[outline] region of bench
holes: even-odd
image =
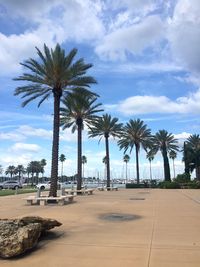
[[[95,190],[91,188],[89,189],[82,189],[78,190],[76,189],[72,190],[74,189],[66,190],[65,189],[65,193],[68,194],[65,196],[69,196],[67,195],[70,194],[74,195],[75,193],[78,194],[79,194],[79,193],[84,195],[89,194],[87,195],[92,195],[94,191]]]
[[[24,199],[26,200],[28,204],[33,205],[35,201],[37,203],[35,204],[44,205],[48,204],[49,199],[51,201],[56,201],[58,204],[63,205],[65,204],[65,200],[68,199],[68,202],[72,202],[74,197],[76,196],[72,195],[66,195],[66,196],[50,197],[46,196],[40,197],[30,196]]]

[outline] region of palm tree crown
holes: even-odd
[[[118,118],[113,118],[108,114],[104,114],[103,116],[94,121],[93,122],[89,132],[89,137],[100,137],[99,142],[103,136],[105,138],[106,154],[106,163],[107,173],[106,171],[107,177],[107,186],[109,189],[110,185],[110,167],[109,148],[109,144],[108,140],[110,136],[115,137],[113,138],[118,137],[119,139],[122,133],[122,123],[118,123]]]
[[[147,126],[142,120],[138,119],[134,120],[130,119],[128,123],[124,126],[123,133],[120,140],[119,139],[118,144],[120,149],[124,149],[124,154],[129,148],[130,150],[130,154],[132,150],[134,146],[135,147],[136,155],[136,167],[137,179],[137,183],[139,183],[139,178],[140,180],[139,173],[139,153],[140,147],[144,148],[145,150],[150,146],[151,130],[147,128]]]
[[[88,87],[90,84],[97,83],[93,77],[85,75],[88,69],[93,66],[90,64],[85,64],[83,59],[79,59],[74,63],[74,59],[77,53],[77,49],[72,49],[67,56],[58,43],[55,48],[50,50],[45,44],[43,53],[37,48],[36,48],[39,58],[39,62],[31,58],[20,64],[27,69],[28,69],[29,73],[25,73],[14,80],[25,81],[29,81],[28,85],[18,87],[15,91],[14,95],[21,95],[21,98],[25,99],[22,104],[23,107],[33,100],[39,98],[38,106],[39,106],[52,95],[54,99],[54,109],[53,132],[52,158],[51,175],[51,179],[50,196],[57,196],[58,164],[59,138],[60,115],[59,117],[60,109],[60,101],[63,94],[65,94],[66,90],[71,90],[79,88]]]

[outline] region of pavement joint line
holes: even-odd
[[[134,246],[126,245],[119,245],[115,244],[114,246],[114,244],[112,245],[96,244],[80,243],[81,242],[77,243],[72,243],[58,242],[54,242],[54,244],[61,245],[73,246],[86,247],[84,246],[90,247],[94,247],[111,248],[135,248],[144,249],[148,249],[149,246],[147,245],[132,245]],[[43,241],[41,241],[42,246],[43,245]]]
[[[155,226],[156,212],[156,201],[155,199],[154,206],[155,204],[154,208],[154,212],[153,219],[154,217],[153,222],[152,229],[151,238],[149,250],[148,260],[147,267],[150,267],[150,261],[152,249],[153,243],[153,238],[155,230]]]
[[[181,192],[182,196],[183,195],[194,202],[198,204],[200,204],[200,200],[197,200],[193,198],[185,193]],[[179,190],[179,192],[180,192],[180,191]]]

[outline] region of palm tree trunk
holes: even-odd
[[[53,131],[53,136],[52,155],[51,176],[51,183],[49,195],[50,196],[56,197],[57,195],[57,190],[58,172],[58,162],[59,144],[59,136],[60,118],[60,99],[61,95],[58,95],[60,94],[54,92],[54,112]]]
[[[61,180],[63,183],[63,162],[61,162]]]
[[[136,174],[137,178],[136,176],[137,180],[137,184],[139,184],[140,180],[139,173],[139,151],[138,146],[135,146],[136,156]]]
[[[199,182],[200,180],[200,167],[198,166],[197,165],[195,170],[196,172],[196,178]]]
[[[109,151],[109,145],[108,136],[105,136],[105,140],[106,152],[106,157],[107,165],[106,163],[107,173],[107,187],[109,191],[110,185],[110,166]]]
[[[163,148],[163,152],[162,153],[163,157],[164,169],[164,180],[167,181],[171,181],[171,177],[170,172],[169,162],[167,154],[166,148]]]
[[[174,158],[173,161],[173,166],[174,176],[174,180],[175,178],[175,169]]]
[[[151,164],[151,160],[149,161],[150,163],[150,179],[152,183],[152,171]]]
[[[77,190],[81,190],[82,182],[82,123],[80,124],[79,122],[78,127],[77,140],[78,144],[78,148],[77,163]]]
[[[127,161],[126,163],[126,184],[127,182]]]

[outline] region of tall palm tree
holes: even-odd
[[[169,154],[169,158],[172,159],[173,165],[174,179],[175,177],[175,166],[174,161],[177,156],[177,155],[176,151],[170,151]]]
[[[82,172],[83,174],[83,180],[84,178],[84,166],[87,162],[87,158],[84,154],[81,159],[83,168]]]
[[[178,140],[174,138],[174,135],[170,133],[169,133],[165,130],[160,130],[153,136],[152,137],[152,151],[155,155],[160,150],[163,157],[164,171],[164,177],[165,181],[171,181],[171,179],[169,163],[168,155],[169,151],[175,151],[175,152],[179,150],[178,145]]]
[[[22,165],[18,165],[15,169],[15,173],[19,175],[19,181],[20,183],[21,179],[22,174],[26,173],[25,167]]]
[[[60,109],[60,102],[63,95],[67,90],[71,90],[82,87],[89,87],[90,84],[96,83],[96,81],[93,77],[85,75],[88,69],[92,68],[92,64],[85,64],[84,60],[80,59],[75,62],[73,61],[77,53],[77,49],[72,49],[67,56],[58,43],[54,49],[49,49],[44,43],[44,52],[36,48],[39,59],[38,61],[31,58],[20,64],[27,69],[30,73],[25,73],[14,80],[30,82],[28,83],[30,84],[16,88],[14,95],[22,95],[25,100],[22,104],[23,107],[36,98],[40,98],[38,105],[38,107],[51,96],[53,96],[54,102],[53,135],[52,153],[51,176],[50,196],[57,196],[58,169],[59,139],[60,115],[59,117]]]
[[[135,147],[136,159],[136,169],[137,179],[137,183],[138,185],[140,180],[139,169],[139,155],[140,147],[141,147],[146,150],[150,146],[151,130],[147,128],[147,126],[143,121],[139,119],[135,119],[135,120],[130,119],[128,123],[124,126],[123,133],[120,140],[119,139],[118,143],[120,150],[124,148],[124,154],[129,148],[131,154],[133,147]]]
[[[9,165],[11,166],[8,166],[5,172],[6,176],[7,175],[9,174],[11,179],[12,179],[13,175],[16,174],[16,169],[14,165]]]
[[[122,133],[122,123],[118,123],[118,118],[112,118],[111,115],[107,114],[105,114],[97,120],[93,122],[89,132],[89,137],[95,137],[100,136],[99,143],[102,137],[106,138],[105,139],[106,155],[106,162],[107,162],[106,166],[107,172],[106,171],[107,179],[107,186],[109,189],[110,185],[110,164],[109,145],[109,137],[111,136],[115,138],[116,137],[120,138],[120,137]]]
[[[61,179],[63,183],[63,164],[66,159],[65,155],[63,154],[61,154],[59,158],[59,160],[61,163]]]
[[[34,180],[33,182],[34,174],[36,175],[36,180],[35,182],[38,183],[39,177],[39,173],[42,173],[42,169],[41,162],[39,161],[31,161],[28,165],[26,171],[29,173],[31,173],[32,179],[32,186],[34,182]]]
[[[150,179],[152,182],[152,168],[151,163],[154,159],[154,154],[150,149],[147,153],[146,157],[149,161],[150,167]]]
[[[91,94],[85,94],[81,89],[77,89],[76,91],[68,93],[62,102],[64,106],[60,109],[61,113],[60,125],[63,126],[63,130],[67,128],[72,127],[72,134],[77,130],[77,173],[77,190],[80,190],[82,185],[82,132],[84,128],[84,123],[88,127],[90,127],[91,122],[97,119],[99,117],[95,114],[104,110],[99,108],[102,103],[95,103],[98,97]]]
[[[126,167],[126,184],[127,182],[127,165],[130,160],[130,156],[127,154],[125,154],[123,158],[124,163],[125,161]]]
[[[190,135],[187,139],[186,142],[188,150],[188,154],[189,158],[188,158],[191,171],[195,168],[196,172],[196,177],[199,181],[200,179],[200,138],[199,134],[192,134],[194,135]]]

